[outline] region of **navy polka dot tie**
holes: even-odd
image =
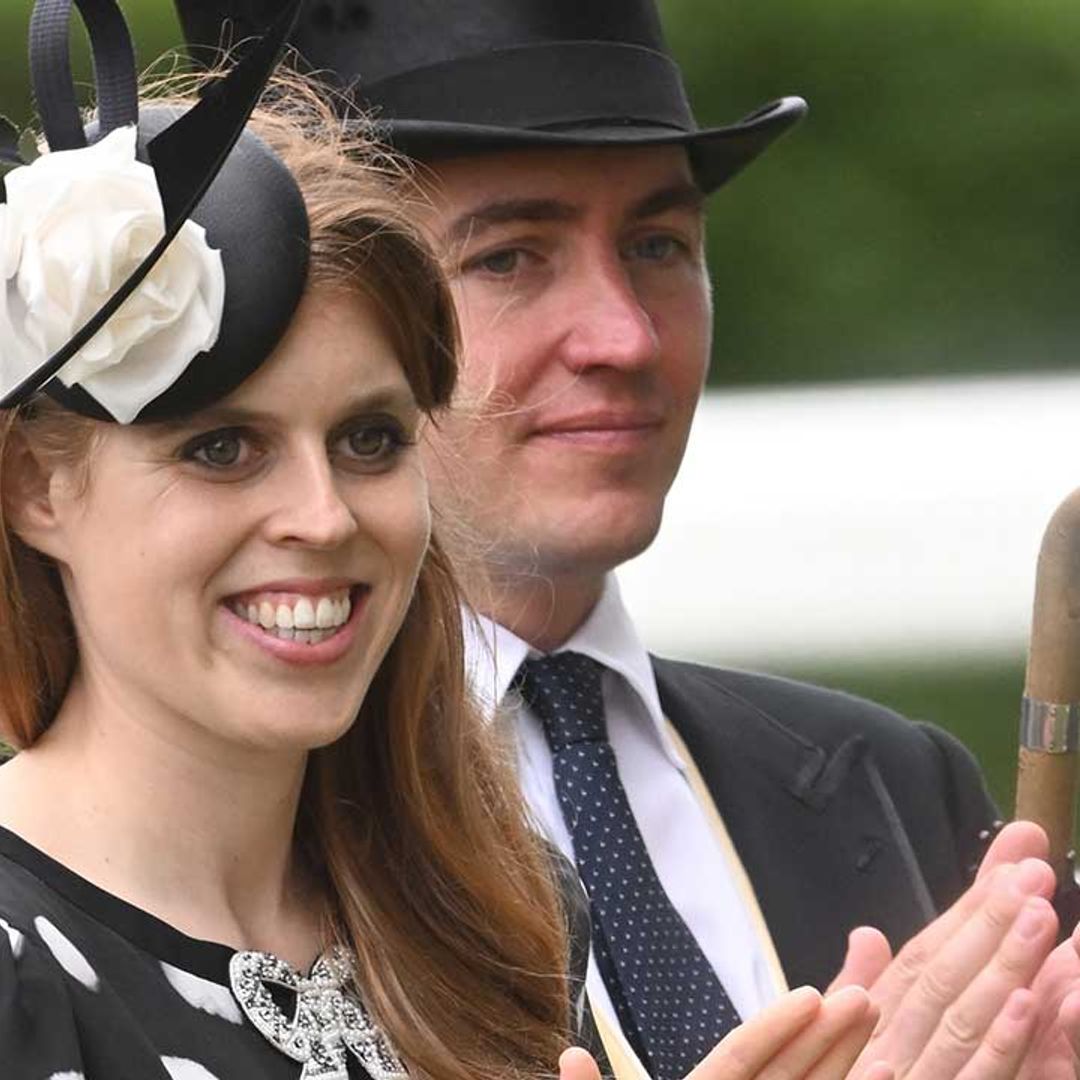
[[[695,939],[666,894],[653,867],[624,790],[606,728],[601,687],[602,665],[583,654],[564,652],[523,663],[515,680],[522,696],[541,721],[552,750],[555,790],[573,842],[579,870],[590,896],[594,955],[625,1034],[656,1080],[681,1080],[739,1020],[736,1010]]]

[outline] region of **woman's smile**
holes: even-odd
[[[292,583],[289,588],[261,588],[227,598],[222,605],[227,622],[236,632],[268,654],[288,663],[313,665],[333,663],[346,654],[355,639],[356,628],[362,616],[371,587],[365,584],[341,587],[312,582],[308,587]]]

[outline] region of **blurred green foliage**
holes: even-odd
[[[711,202],[710,251],[717,306],[714,380],[717,384],[1059,367],[1076,363],[1080,326],[1080,195],[1074,171],[1080,148],[1080,6],[1073,0],[984,0],[977,4],[915,0],[883,5],[850,0],[797,4],[784,0],[662,0],[671,47],[682,62],[700,123],[725,123],[782,94],[801,93],[811,104],[809,118]]]
[[[30,91],[26,48],[28,24],[33,5],[32,0],[3,0],[0,4],[0,112],[22,126],[33,118],[33,105]],[[183,41],[171,0],[119,0],[132,31],[140,71],[156,64],[169,50],[175,50]],[[90,101],[89,88],[92,82],[88,48],[77,12],[73,7],[72,26],[72,64],[77,83],[86,89],[85,100]]]

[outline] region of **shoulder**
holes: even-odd
[[[64,932],[46,890],[10,861],[0,856],[0,1057],[5,1062],[4,1077],[14,1079],[60,1075],[81,1076],[82,1062],[75,1001],[77,986],[97,990],[97,977],[78,948]]]
[[[932,724],[913,721],[884,706],[847,693],[780,677],[667,660],[653,661],[665,713],[681,735],[717,798],[724,786],[738,787],[741,769],[752,764],[765,770],[784,769],[797,788],[808,777],[826,777],[862,758],[881,787],[879,795],[890,804],[920,848],[949,846],[944,837],[953,837],[946,869],[930,876],[948,883],[934,891],[939,900],[955,893],[981,857],[983,841],[998,816],[975,758],[957,738]]]
[[[975,765],[970,753],[952,735],[928,723],[912,721],[892,709],[850,693],[777,676],[658,658],[654,658],[654,668],[665,709],[678,728],[715,729],[724,722],[725,708],[755,715],[760,721],[782,729],[792,738],[807,741],[829,752],[856,736],[866,741],[880,758],[925,756],[934,761],[943,755],[953,766]]]

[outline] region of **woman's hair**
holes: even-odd
[[[549,858],[528,826],[506,755],[470,699],[465,681],[459,590],[437,536],[427,552],[407,615],[349,731],[336,743],[311,753],[296,825],[296,848],[328,894],[329,941],[345,945],[357,959],[357,979],[365,1000],[414,1075],[451,1080],[489,1080],[550,1074],[566,1041],[569,1006],[566,936]],[[448,403],[455,381],[456,331],[451,300],[433,255],[405,215],[406,172],[355,126],[346,131],[329,106],[297,75],[278,78],[251,123],[295,175],[308,207],[312,239],[310,284],[358,291],[375,301],[419,405],[431,414]],[[55,717],[78,659],[70,613],[55,564],[15,537],[0,513],[0,732],[16,749],[32,745]],[[27,408],[0,415],[0,478],[17,466],[13,448],[26,439],[38,454],[81,465],[89,462],[98,425],[39,398]]]

